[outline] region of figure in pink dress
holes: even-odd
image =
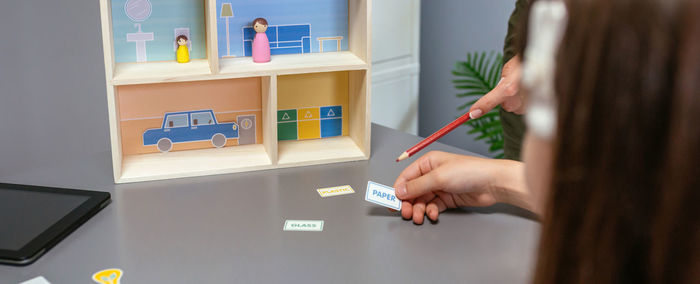
[[[253,21],[253,27],[256,32],[256,35],[253,41],[252,46],[252,53],[253,61],[257,63],[265,63],[270,61],[270,47],[268,38],[266,34],[266,31],[268,27],[268,22],[263,18],[258,18]]]

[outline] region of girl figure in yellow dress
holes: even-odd
[[[190,61],[189,52],[187,42],[188,44],[188,38],[184,35],[180,35],[176,38],[176,42],[178,46],[176,53],[176,59],[178,63],[186,63]]]

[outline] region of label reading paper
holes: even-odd
[[[387,207],[392,209],[399,210],[401,209],[401,200],[395,197],[395,192],[394,188],[384,185],[369,181],[367,187],[365,199],[370,202]]]
[[[350,185],[345,185],[343,186],[332,187],[317,189],[317,191],[321,197],[328,197],[341,195],[350,194],[354,193],[354,191]]]
[[[283,229],[285,231],[323,231],[324,221],[322,220],[286,220]]]

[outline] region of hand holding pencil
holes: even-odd
[[[397,162],[401,161],[413,155],[471,119],[477,119],[495,107],[501,105],[506,110],[520,114],[524,114],[524,107],[521,99],[517,94],[519,90],[519,83],[521,75],[520,57],[516,56],[507,62],[503,67],[501,79],[494,89],[481,98],[471,107],[470,112],[463,115],[404,152],[397,158]]]
[[[398,162],[412,156],[427,146],[438,140],[440,138],[453,130],[464,123],[470,120],[470,113],[466,113],[455,120],[449,124],[445,126],[439,130],[404,152],[398,157],[396,161]]]

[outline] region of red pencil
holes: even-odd
[[[445,135],[464,123],[470,120],[470,113],[468,112],[442,128],[417,144],[404,152],[397,158],[396,163],[412,156],[416,153]]]

